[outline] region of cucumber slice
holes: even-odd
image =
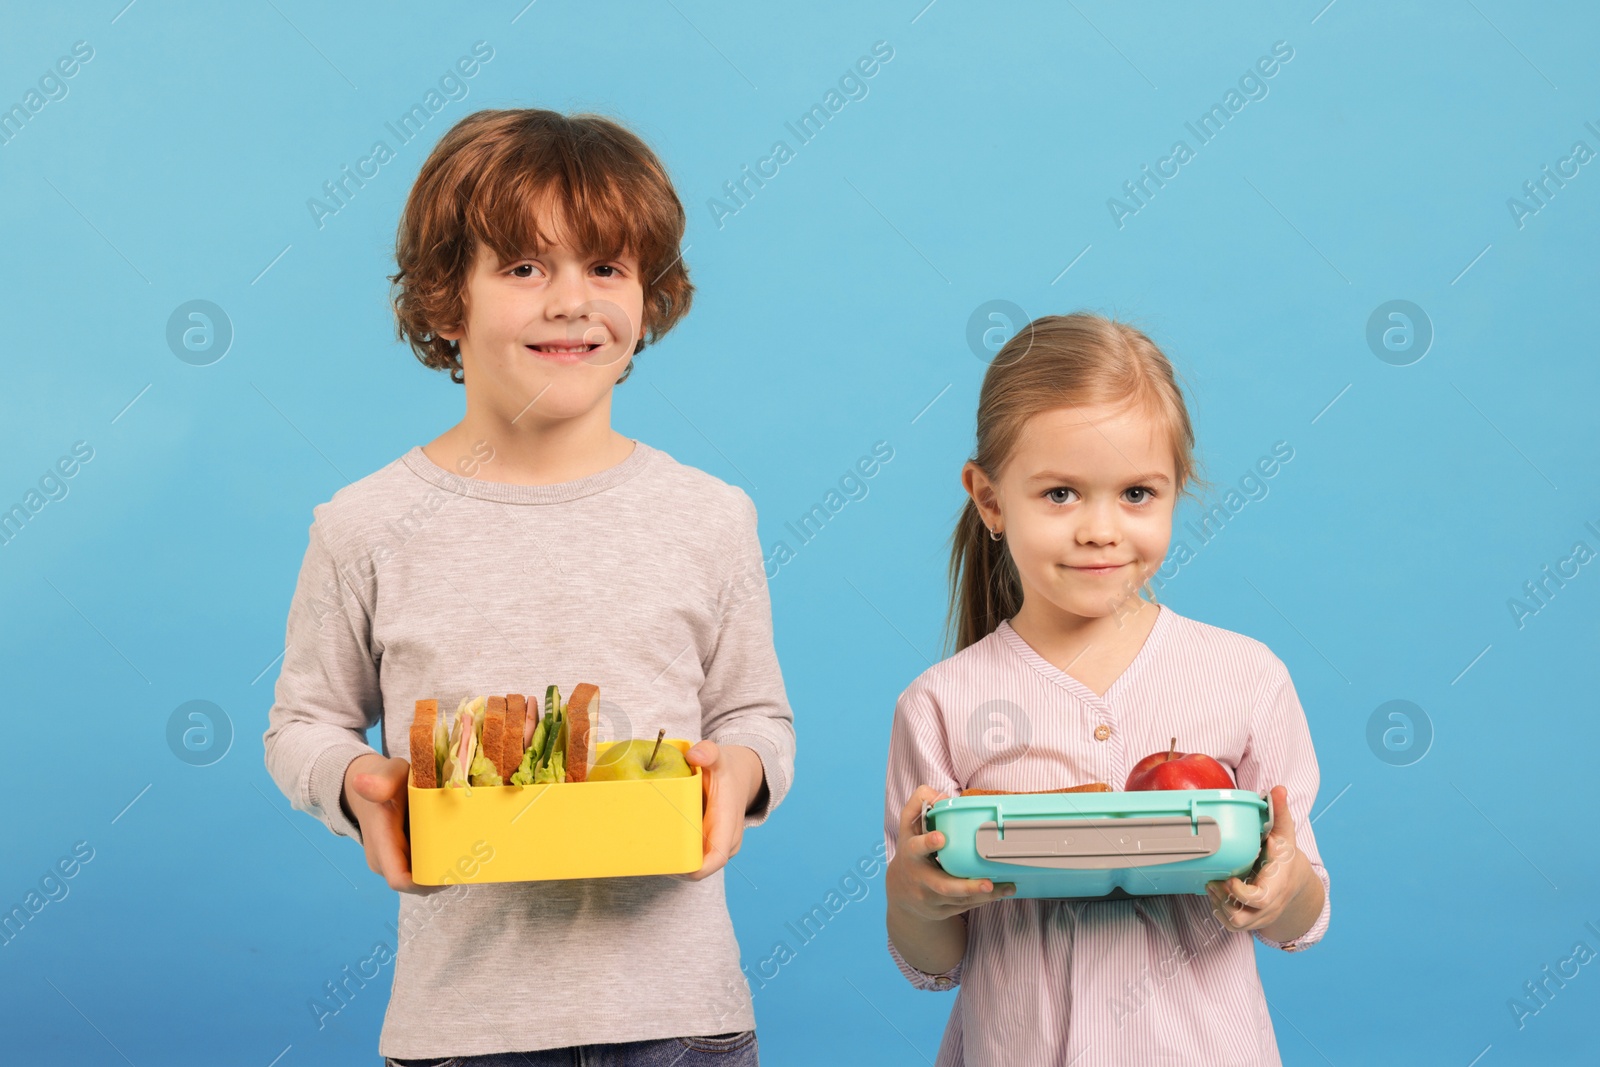
[[[569,722],[566,705],[564,703],[559,714],[558,727],[556,733],[555,748],[552,759],[560,758],[561,772],[559,780],[566,781],[565,766],[569,735]]]
[[[536,767],[541,768],[548,767],[562,726],[562,708],[557,698],[554,705],[554,710],[548,713],[541,722],[541,726],[545,728],[545,734]]]

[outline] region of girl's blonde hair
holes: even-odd
[[[1027,420],[1037,414],[1066,407],[1097,405],[1142,409],[1161,425],[1172,445],[1177,492],[1192,495],[1190,483],[1206,484],[1196,470],[1192,424],[1171,362],[1145,334],[1134,327],[1087,312],[1039,317],[1019,330],[995,355],[981,383],[973,461],[992,481],[998,481],[1014,451]],[[985,637],[1021,609],[1023,589],[1006,541],[994,541],[976,505],[969,496],[961,510],[951,539],[950,608],[946,626],[946,646],[956,653]],[[1144,587],[1155,601],[1147,580]]]

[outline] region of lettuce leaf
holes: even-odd
[[[471,765],[469,773],[469,784],[476,786],[500,786],[505,784],[493,760],[481,752],[476,753]]]
[[[480,748],[482,727],[487,711],[487,696],[462,699],[453,720],[443,761],[441,781],[448,786],[460,787],[483,783],[474,780],[473,776],[479,774],[478,765],[483,756]],[[462,741],[463,727],[469,723],[472,735],[468,748],[468,758],[466,767],[457,766],[456,754]],[[470,714],[470,719],[463,720],[462,712]]]
[[[471,784],[468,778],[469,768],[480,758],[478,742],[475,733],[468,738],[468,752],[467,767],[460,766],[455,754],[461,741],[463,723],[459,720],[456,727],[453,731],[454,741],[445,762],[447,777],[445,781],[446,786],[460,787]]]
[[[531,742],[518,769],[511,776],[511,784],[519,785],[560,783],[566,781],[565,757],[566,749],[566,723],[564,706],[556,701],[553,711],[541,717],[535,728]]]
[[[552,755],[551,759],[536,771],[533,780],[535,784],[560,783],[565,782],[565,774],[564,759],[560,752]]]
[[[569,722],[566,707],[563,705],[558,722],[558,729],[551,761],[559,761],[564,769],[569,735]]]
[[[539,731],[543,729],[542,725],[536,728],[533,742],[524,754],[523,758],[517,770],[513,772],[510,782],[515,785],[524,785],[535,784],[535,771],[541,736]]]
[[[525,752],[519,767],[511,776],[511,784],[526,785],[535,783],[535,775],[547,730],[548,718],[541,718],[535,729],[529,746]]]
[[[445,716],[436,717],[433,744],[433,752],[435,776],[435,781],[442,784],[445,780],[445,767],[449,751],[449,724]]]

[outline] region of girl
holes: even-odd
[[[1284,664],[1260,641],[1179,615],[1156,601],[1146,582],[1167,554],[1175,500],[1195,479],[1191,423],[1169,361],[1145,335],[1127,325],[1081,313],[1036,319],[1002,348],[985,374],[979,402],[976,455],[962,469],[966,501],[952,540],[950,630],[956,654],[926,670],[899,696],[892,729],[886,789],[888,948],[899,969],[918,989],[959,989],[936,1066],[1004,1064],[1008,1067],[1171,1063],[1275,1065],[1281,1061],[1254,959],[1252,937],[1290,952],[1319,941],[1329,922],[1328,882],[1307,818],[1320,780],[1306,720]],[[1119,790],[1139,758],[1166,749],[1175,735],[1181,750],[1209,754],[1231,769],[1240,790],[1270,791],[1275,823],[1252,877],[1210,883],[1207,894],[1090,900],[1007,899],[1014,886],[947,876],[931,856],[945,843],[938,832],[921,833],[922,806],[966,787],[1028,792],[1099,781]]]

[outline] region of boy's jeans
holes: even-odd
[[[756,1036],[754,1030],[715,1036],[695,1036],[621,1043],[578,1046],[521,1053],[504,1053],[418,1060],[386,1058],[386,1067],[759,1067]]]

